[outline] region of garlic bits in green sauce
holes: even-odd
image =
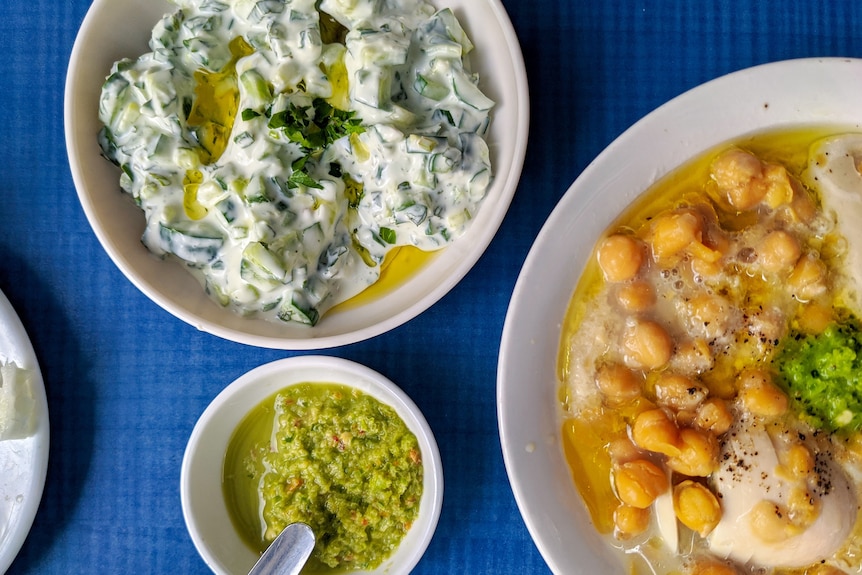
[[[224,494],[236,526],[250,546],[262,552],[289,523],[304,522],[312,528],[316,536],[316,545],[304,574],[375,569],[396,550],[418,515],[423,488],[423,462],[418,440],[393,408],[352,387],[325,383],[300,383],[286,388],[263,402],[246,417],[234,433],[226,453],[223,482]]]
[[[241,314],[314,325],[332,307],[355,296],[378,280],[386,254],[407,245],[429,252],[447,246],[465,233],[480,207],[493,178],[486,136],[494,103],[483,94],[467,59],[474,46],[451,9],[436,10],[422,0],[265,0],[174,0],[178,8],[155,25],[147,54],[116,62],[103,86],[99,106],[102,154],[121,168],[120,187],[134,198],[147,217],[142,242],[156,255],[176,258],[187,266],[215,301]]]

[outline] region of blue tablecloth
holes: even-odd
[[[0,287],[15,307],[31,337],[46,383],[51,422],[50,462],[43,499],[29,536],[10,573],[207,573],[184,527],[179,494],[180,464],[187,439],[199,415],[223,387],[249,369],[292,353],[246,347],[200,332],[163,311],[134,288],[111,262],[88,225],[73,188],[64,145],[63,94],[67,63],[77,30],[90,4],[89,0],[4,0],[1,21],[0,104]],[[471,273],[436,306],[393,332],[365,342],[323,352],[362,362],[394,380],[418,403],[435,431],[445,468],[445,500],[437,534],[415,572],[426,574],[528,574],[549,572],[522,521],[507,480],[497,432],[495,382],[500,335],[511,291],[532,241],[555,204],[584,167],[620,133],[658,105],[705,81],[751,65],[792,58],[819,56],[862,56],[862,2],[692,0],[503,0],[522,44],[531,86],[532,130],[521,184],[498,235]]]

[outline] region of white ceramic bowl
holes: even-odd
[[[6,296],[0,291],[0,364],[10,362],[30,372],[33,400],[34,433],[26,437],[0,441],[0,540],[0,573],[4,573],[13,562],[28,536],[39,507],[46,478],[49,454],[50,428],[47,398],[43,379],[35,352],[22,322]]]
[[[156,260],[140,242],[145,217],[126,194],[119,192],[119,170],[101,156],[96,136],[100,128],[97,112],[101,87],[114,61],[124,57],[136,57],[148,50],[147,44],[153,25],[172,7],[163,0],[95,0],[88,12],[74,44],[67,74],[65,101],[66,142],[72,175],[86,216],[106,252],[130,281],[161,307],[199,329],[227,339],[261,347],[285,349],[321,349],[364,340],[394,328],[415,317],[449,292],[474,265],[495,235],[505,215],[520,178],[527,141],[529,109],[526,73],[518,40],[500,0],[432,0],[437,7],[451,6],[476,45],[471,61],[486,94],[496,101],[488,140],[495,177],[481,209],[466,236],[444,250],[395,291],[365,304],[329,312],[314,328],[243,318],[211,302],[194,278],[179,263]]]
[[[764,65],[725,76],[690,91],[660,107],[625,132],[595,159],[571,186],[547,220],[528,255],[517,282],[504,325],[498,368],[498,420],[505,464],[519,509],[541,554],[555,573],[623,573],[622,563],[608,551],[591,525],[587,511],[574,485],[561,446],[561,408],[557,401],[559,384],[557,368],[561,324],[579,277],[600,235],[632,200],[650,185],[687,160],[723,142],[766,129],[810,125],[834,125],[857,130],[862,129],[862,60],[832,59],[806,59]]]
[[[324,356],[301,356],[275,361],[252,370],[233,382],[219,394],[202,414],[191,434],[183,460],[181,472],[181,497],[183,513],[190,536],[204,561],[218,575],[246,575],[259,556],[245,544],[231,522],[222,491],[222,466],[229,441],[234,431],[246,415],[261,402],[285,387],[302,382],[336,383],[351,386],[392,407],[418,439],[424,466],[423,492],[418,517],[395,553],[374,571],[360,573],[372,575],[406,575],[415,567],[429,544],[436,528],[442,506],[443,490],[443,474],[441,458],[433,433],[424,417],[412,400],[392,382],[377,372],[349,360]]]

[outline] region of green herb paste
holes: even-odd
[[[857,318],[851,316],[839,322],[831,324],[821,333],[808,335],[798,332],[791,332],[784,342],[775,362],[789,396],[796,405],[797,412],[813,426],[826,431],[854,432],[862,429],[862,328]]]
[[[251,546],[261,552],[289,523],[300,521],[311,525],[317,540],[313,554],[303,573],[328,573],[358,569],[374,569],[395,551],[418,514],[423,484],[423,468],[417,439],[392,408],[353,388],[335,384],[301,383],[287,388],[262,403],[246,417],[233,436],[225,460],[224,481],[225,495],[235,522]]]

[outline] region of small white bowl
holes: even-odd
[[[391,381],[369,368],[348,360],[325,356],[301,356],[275,361],[251,370],[226,387],[204,411],[192,432],[183,459],[181,473],[181,502],[186,525],[196,548],[207,565],[218,575],[245,575],[260,556],[242,540],[230,518],[222,489],[222,471],[226,449],[234,431],[246,415],[264,400],[288,386],[304,382],[336,383],[353,387],[392,407],[418,439],[424,466],[423,490],[418,517],[395,553],[374,570],[360,573],[372,575],[406,575],[417,565],[433,536],[441,512],[443,493],[443,477],[442,464],[436,440],[425,418],[411,399]]]
[[[561,325],[580,276],[598,238],[624,208],[652,184],[688,160],[724,142],[768,129],[835,126],[847,129],[862,130],[862,60],[840,59],[805,59],[765,65],[737,72],[697,87],[662,106],[631,127],[599,155],[574,182],[549,217],[532,246],[515,287],[504,326],[499,357],[497,397],[499,429],[505,464],[519,509],[536,544],[553,573],[624,573],[624,566],[597,534],[575,485],[561,445],[562,409],[558,400],[560,383],[557,372]]]
[[[158,260],[139,241],[144,228],[144,214],[119,187],[119,169],[103,158],[96,139],[99,130],[98,105],[101,88],[114,62],[124,57],[137,57],[148,50],[147,43],[154,25],[164,13],[176,8],[163,0],[95,0],[87,13],[73,47],[65,86],[65,109],[66,143],[71,171],[82,207],[103,248],[128,279],[153,301],[173,315],[203,331],[230,340],[261,347],[296,350],[335,347],[367,339],[402,325],[441,299],[467,274],[491,242],[504,218],[519,181],[526,150],[529,119],[527,76],[517,36],[500,0],[430,0],[437,8],[452,7],[477,48],[470,54],[473,69],[479,73],[482,90],[495,101],[488,141],[495,178],[482,205],[467,234],[440,252],[405,282],[382,297],[330,311],[313,327],[244,318],[212,302],[188,271],[176,262]]]

